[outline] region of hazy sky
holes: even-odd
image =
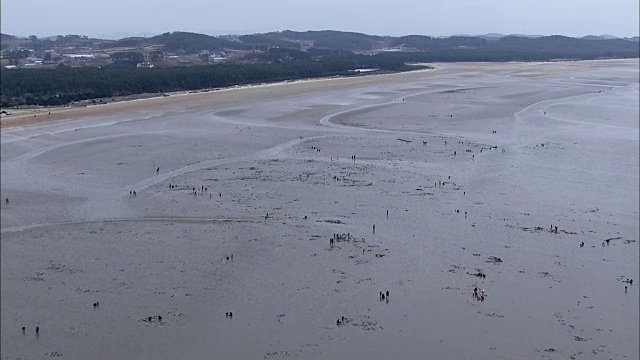
[[[361,32],[380,35],[396,35],[418,34],[439,36],[457,34],[481,34],[492,32],[508,34],[519,33],[547,35],[556,34],[571,36],[610,34],[617,36],[637,36],[639,31],[639,0],[611,0],[607,1],[587,0],[448,0],[398,0],[394,1],[366,0],[248,0],[214,1],[185,0],[1,0],[1,32],[23,36],[34,34],[38,36],[76,34],[94,36],[129,33],[160,33],[179,30],[206,33],[216,35],[291,30],[317,30],[326,29]]]

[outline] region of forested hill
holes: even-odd
[[[95,39],[77,35],[58,36],[39,39],[35,37],[23,38],[2,34],[2,50],[9,50],[19,48],[36,48],[40,50],[48,50],[62,45],[88,48],[96,50],[124,47],[133,48],[154,47],[155,50],[182,54],[196,54],[204,50],[210,51],[233,50],[251,50],[275,47],[297,49],[306,49],[310,48],[359,52],[400,51],[435,51],[465,49],[500,51],[510,50],[564,52],[566,58],[578,59],[586,52],[602,56],[619,57],[639,56],[639,45],[637,37],[624,39],[594,36],[579,38],[560,36],[527,37],[521,36],[495,36],[491,38],[484,36],[466,36],[434,37],[419,35],[396,37],[370,35],[359,33],[335,31],[311,31],[299,32],[286,30],[284,31],[259,34],[232,36],[214,36],[185,32],[170,32],[147,38],[139,37],[110,40]]]
[[[172,33],[166,33],[152,37],[148,39],[139,39],[140,45],[160,45],[164,51],[171,52],[193,54],[205,50],[213,51],[217,50],[228,49],[249,50],[251,46],[241,41],[233,41],[226,38],[217,37],[201,34],[182,32],[176,32]],[[102,46],[113,46],[107,43]]]

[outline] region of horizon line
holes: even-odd
[[[46,38],[71,35],[86,36],[90,38],[105,40],[117,40],[129,37],[151,37],[167,33],[180,32],[200,34],[217,37],[226,36],[237,36],[272,33],[288,31],[297,32],[312,32],[331,31],[347,33],[356,33],[371,36],[387,37],[422,36],[437,38],[443,38],[459,36],[477,37],[491,35],[530,37],[564,36],[578,39],[588,36],[594,36],[599,37],[610,36],[614,38],[621,39],[639,37],[640,35],[624,36],[613,35],[608,33],[602,34],[596,34],[592,33],[584,35],[579,35],[575,36],[558,33],[548,34],[544,34],[521,32],[506,33],[489,31],[489,32],[476,34],[466,33],[458,33],[446,35],[438,35],[420,34],[414,33],[402,35],[384,35],[355,31],[330,29],[312,30],[295,30],[285,29],[283,30],[276,30],[259,32],[220,30],[194,31],[184,30],[176,30],[156,32],[157,31],[119,31],[111,33],[95,33],[90,35],[79,33],[60,33],[48,35],[40,35],[32,34],[26,35],[1,31],[2,35],[8,35],[23,38],[27,38],[34,35],[38,38]],[[117,37],[120,33],[122,37]]]

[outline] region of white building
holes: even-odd
[[[93,54],[65,54],[62,56],[74,59],[82,60],[83,59],[87,60],[88,59],[92,59],[94,58]]]

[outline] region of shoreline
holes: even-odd
[[[221,94],[236,91],[242,91],[278,87],[289,85],[310,85],[339,80],[350,80],[355,81],[383,76],[391,76],[403,74],[439,70],[439,65],[428,63],[412,64],[429,67],[409,71],[361,75],[357,76],[342,76],[338,75],[324,77],[295,79],[272,82],[267,82],[227,86],[229,87],[170,92],[159,94],[148,93],[131,95],[108,103],[79,106],[67,106],[45,107],[33,109],[15,109],[19,111],[29,112],[15,115],[0,115],[0,129],[41,124],[78,119],[91,116],[109,116],[132,112],[137,112],[150,110],[152,106],[157,105],[163,107],[174,105],[180,100],[181,105],[188,105],[191,100],[193,103],[213,98],[213,94]],[[83,101],[99,100],[97,99],[89,99]]]

